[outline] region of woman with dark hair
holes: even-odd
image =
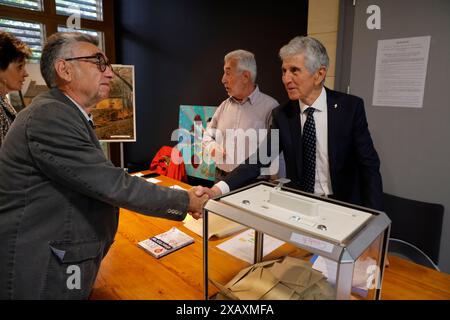
[[[25,79],[29,75],[25,69],[26,59],[30,58],[32,52],[25,43],[6,32],[0,31],[0,147],[11,124],[14,120],[16,115],[16,111],[8,100],[6,96],[9,92],[21,90]]]

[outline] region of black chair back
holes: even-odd
[[[437,265],[439,261],[439,254],[444,208],[441,204],[430,203],[407,199],[384,193],[384,204],[385,212],[392,221],[390,237],[404,241],[413,246],[400,246],[393,244],[389,251],[394,250],[400,250],[399,247],[410,247],[404,250],[403,254],[407,256],[412,256],[411,247],[414,246],[418,248],[422,251]],[[412,261],[416,260],[412,257]],[[418,259],[417,263],[421,263]]]

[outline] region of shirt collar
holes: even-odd
[[[327,106],[326,93],[326,91],[324,87],[322,87],[321,93],[311,106],[308,106],[304,104],[299,100],[300,110],[301,108],[301,113],[305,113],[304,112],[308,107],[312,107],[318,111],[324,111]]]
[[[254,104],[257,98],[260,94],[259,88],[256,84],[256,86],[253,92],[246,98],[241,101],[236,100],[235,98],[231,97],[228,99],[232,100],[232,101],[242,105],[246,103],[248,100],[251,105],[253,105]]]
[[[249,95],[248,99],[251,105],[252,103],[252,106],[255,102],[257,98],[260,94],[259,88],[260,87],[256,86],[254,91]]]
[[[93,119],[92,114],[87,114],[85,110],[74,100],[71,97],[64,93],[66,96],[68,98],[73,102],[82,113],[86,119],[88,121],[92,121],[93,123]]]

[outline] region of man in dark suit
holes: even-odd
[[[308,192],[331,197],[342,201],[377,209],[382,209],[382,182],[379,170],[380,162],[369,132],[362,98],[327,89],[323,86],[329,64],[329,60],[325,47],[317,40],[310,37],[296,37],[279,50],[282,61],[282,80],[289,97],[289,102],[274,109],[272,113],[272,129],[278,130],[279,138],[279,150],[284,152],[286,165],[286,175],[291,181],[290,186]],[[211,189],[198,190],[198,195],[205,191],[211,196],[216,196],[245,185],[259,175],[262,164],[242,164],[222,181],[218,183]]]
[[[192,188],[187,192],[156,186],[141,178],[128,175],[123,169],[115,167],[105,156],[91,125],[90,111],[100,101],[108,96],[113,73],[110,64],[92,37],[78,33],[67,33],[51,35],[43,51],[41,61],[41,71],[50,91],[35,98],[31,105],[19,113],[2,146],[0,156],[0,299],[85,299],[89,296],[102,260],[113,242],[118,223],[118,206],[145,214],[173,220],[183,220],[189,210],[197,219],[208,196],[197,198]]]

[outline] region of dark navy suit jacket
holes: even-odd
[[[326,89],[328,112],[328,147],[329,165],[333,197],[338,200],[379,210],[383,210],[382,197],[382,179],[379,171],[380,161],[369,132],[365,113],[363,100],[358,97]],[[300,108],[298,101],[291,101],[274,109],[272,113],[272,129],[279,129],[279,148],[284,154],[286,166],[286,175],[291,181],[289,186],[299,189],[301,184],[302,170],[302,154]],[[230,173],[224,181],[229,185],[231,190],[238,188],[250,182],[260,174],[261,163],[257,164],[243,164]]]

